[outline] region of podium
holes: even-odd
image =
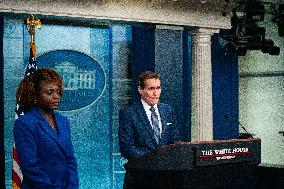
[[[130,171],[135,184],[135,189],[149,189],[153,188],[158,189],[197,189],[202,188],[215,189],[235,189],[254,188],[254,177],[256,168],[260,163],[261,141],[257,138],[251,138],[249,139],[219,140],[196,142],[182,142],[170,145],[160,147],[138,158],[130,160],[125,166],[125,167],[129,173]]]

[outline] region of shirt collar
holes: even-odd
[[[141,100],[142,104],[145,110],[149,110],[152,106],[151,106],[142,99]],[[157,104],[156,104],[153,106],[155,109],[155,110],[159,109],[157,108]]]

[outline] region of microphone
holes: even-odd
[[[246,133],[239,133],[239,137],[242,139],[249,138],[253,138],[253,136],[254,134],[248,132],[242,124],[235,118],[227,114],[224,116],[229,119],[231,119],[238,123],[241,127]]]

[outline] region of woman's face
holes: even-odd
[[[53,81],[53,83],[42,81],[40,87],[40,91],[39,93],[37,105],[44,111],[46,112],[50,112],[58,108],[61,97],[60,94],[60,90],[59,86],[55,83]]]

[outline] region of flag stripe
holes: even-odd
[[[18,163],[13,160],[13,164],[15,167],[13,170],[14,173],[18,175],[17,176],[16,178],[19,178],[20,183],[23,179],[23,178],[19,165],[17,164]]]
[[[15,148],[15,143],[14,145],[13,152],[13,156],[14,158],[13,159],[14,161],[19,162],[18,156]]]
[[[19,182],[16,182],[20,184],[22,182],[23,178],[23,176],[21,170],[17,161],[15,160],[13,160],[13,171],[12,169],[13,173],[17,174],[17,176],[15,178],[18,180],[19,177]]]
[[[21,182],[21,178],[19,177],[18,173],[16,173],[13,169],[12,174],[14,185],[15,185],[19,187],[20,187]]]

